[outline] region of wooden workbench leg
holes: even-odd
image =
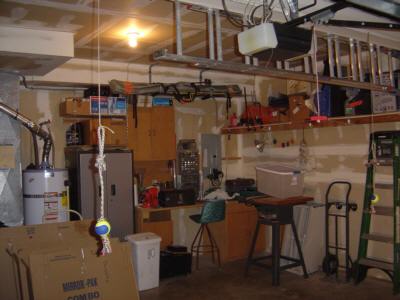
[[[303,274],[304,278],[308,278],[308,274],[306,268],[304,259],[302,251],[300,242],[298,236],[296,227],[294,222],[292,219],[291,224],[291,225],[293,233],[297,247],[300,261],[303,270]]]
[[[272,225],[272,278],[272,285],[277,287],[280,283],[280,224],[277,222]]]
[[[253,255],[257,239],[259,231],[260,224],[259,221],[257,221],[256,228],[254,232],[254,233],[251,246],[249,250],[249,252],[246,264],[245,272],[245,276],[249,275],[248,274],[249,269],[251,264],[252,264]]]

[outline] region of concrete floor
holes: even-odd
[[[200,261],[200,269],[187,276],[181,276],[162,280],[159,287],[151,290],[140,292],[140,300],[156,300],[160,299],[167,300],[197,300],[214,299],[218,300],[235,299],[271,299],[275,300],[284,299],[349,299],[353,300],[366,299],[380,300],[395,299],[400,299],[400,295],[395,298],[392,294],[392,282],[369,278],[356,287],[353,283],[336,282],[336,279],[326,278],[323,273],[314,273],[307,279],[285,271],[281,273],[281,284],[278,288],[271,285],[271,271],[254,266],[250,270],[248,278],[243,276],[244,268],[244,261],[228,263],[219,268],[206,262]]]

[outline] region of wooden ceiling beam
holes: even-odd
[[[2,0],[6,2],[21,4],[26,5],[32,5],[56,9],[63,11],[69,11],[79,13],[91,14],[95,14],[95,10],[94,8],[78,4],[61,3],[59,2],[47,0]],[[156,17],[143,15],[120,10],[116,10],[100,8],[100,14],[106,16],[110,16],[123,17],[137,19],[154,23],[173,25],[174,23],[174,19],[168,16],[166,17]],[[182,27],[189,29],[204,29],[202,24],[192,23],[193,22],[182,21]],[[238,30],[235,30],[227,28],[222,28],[222,33],[238,33]]]

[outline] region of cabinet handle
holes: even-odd
[[[152,135],[152,131],[153,130],[149,129],[148,134],[150,137]]]
[[[111,186],[111,195],[114,196],[116,195],[116,186],[117,185],[113,184]]]

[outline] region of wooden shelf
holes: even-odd
[[[243,158],[241,157],[222,157],[222,160],[231,161],[236,160],[240,160]]]
[[[60,114],[60,117],[66,118],[77,119],[91,119],[98,118],[98,116],[97,114],[89,115],[69,114]],[[126,115],[115,115],[103,114],[102,113],[101,118],[115,118],[124,119],[128,116]]]
[[[392,113],[388,113],[368,115],[351,116],[339,117],[333,117],[318,123],[314,121],[312,122],[308,120],[301,122],[296,123],[292,122],[279,123],[275,123],[251,126],[225,127],[221,129],[221,134],[238,134],[251,133],[273,131],[286,130],[314,128],[345,126],[364,124],[377,123],[392,122],[396,122],[400,121],[400,112],[394,112]]]

